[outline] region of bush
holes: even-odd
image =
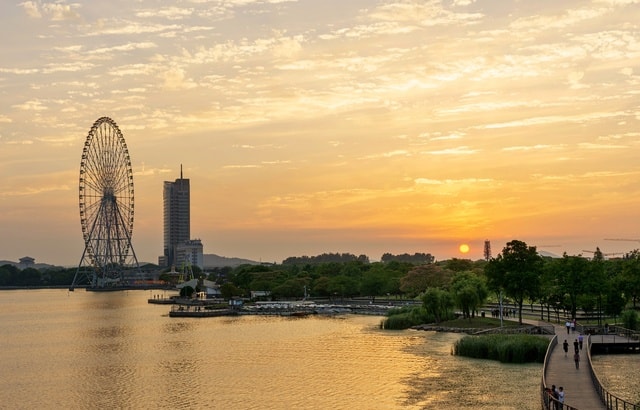
[[[415,326],[427,323],[433,323],[434,319],[433,315],[428,314],[426,310],[422,307],[404,307],[391,309],[387,312],[388,317],[382,321],[380,327],[384,329],[398,330],[405,329]]]
[[[509,335],[495,334],[497,335],[473,336],[466,336],[459,340],[454,345],[454,354],[467,357],[495,360],[505,363],[527,363],[532,362],[543,363],[546,352],[550,341],[544,337],[529,335]]]
[[[624,311],[621,316],[623,323],[623,327],[624,327],[631,330],[637,330],[639,329],[638,324],[638,313],[634,310],[629,309]]]

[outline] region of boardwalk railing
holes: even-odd
[[[631,403],[619,398],[607,391],[594,371],[591,361],[591,345],[592,343],[591,336],[589,336],[587,342],[588,347],[587,352],[588,366],[593,384],[600,398],[608,410],[640,410],[640,405]]]

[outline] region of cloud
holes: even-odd
[[[21,5],[29,17],[34,18],[41,18],[42,14],[38,5],[35,1],[28,1],[18,4]]]
[[[0,197],[12,197],[31,196],[38,195],[44,193],[59,191],[69,191],[73,188],[67,185],[56,185],[54,186],[30,187],[24,187],[19,190],[2,190],[0,193]]]
[[[459,147],[442,149],[440,150],[426,151],[422,153],[433,155],[472,155],[480,151],[476,149],[471,149],[467,146],[461,146]]]
[[[535,145],[505,147],[501,149],[504,151],[521,151],[544,150],[549,150],[554,149],[552,150],[563,149],[568,146],[565,144],[552,145],[546,144],[537,144]]]
[[[136,17],[147,18],[165,18],[169,20],[182,20],[191,16],[194,12],[194,8],[165,7],[164,8],[143,10],[136,12]]]
[[[75,3],[71,5],[60,2],[53,3],[40,1],[27,1],[19,4],[25,11],[30,18],[41,18],[46,17],[53,21],[74,20],[80,17],[78,13],[73,9],[79,7],[79,4]]]
[[[163,82],[164,87],[168,89],[188,89],[197,87],[197,84],[191,79],[186,77],[186,74],[184,69],[177,67],[172,67],[162,72],[159,75]]]
[[[417,178],[413,181],[418,185],[448,185],[452,186],[459,185],[469,185],[481,183],[485,184],[494,182],[494,179],[484,178],[476,178],[454,179],[447,179],[441,180],[425,178]]]
[[[30,100],[22,103],[13,105],[13,107],[19,109],[19,110],[30,111],[43,111],[48,109],[48,107],[44,105],[42,101],[38,100]]]

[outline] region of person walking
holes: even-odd
[[[571,323],[568,319],[565,324],[567,330],[567,334],[569,334],[570,333]]]
[[[568,351],[568,347],[569,345],[567,340],[565,339],[563,343],[563,349],[565,353],[565,357],[567,357]]]
[[[579,369],[580,360],[580,356],[579,352],[576,351],[575,355],[574,353],[574,360],[576,369]]]
[[[583,348],[583,335],[581,334],[580,333],[578,337],[579,349],[582,350]]]
[[[579,353],[579,344],[578,339],[575,339],[573,343],[574,347],[574,351],[575,353]]]

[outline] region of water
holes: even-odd
[[[378,328],[381,317],[360,316],[287,318],[258,316],[207,318],[168,318],[169,306],[146,304],[151,292],[137,291],[100,293],[61,290],[0,291],[0,408],[78,409],[97,408],[148,409],[443,409],[540,409],[539,389],[541,365],[505,365],[494,362],[451,356],[452,345],[461,336],[453,334],[409,331],[383,331]]]
[[[640,354],[611,354],[609,355],[596,355],[592,356],[592,364],[597,375],[603,385],[609,392],[626,401],[636,404],[640,404],[640,380],[638,377],[638,371],[640,368]]]

